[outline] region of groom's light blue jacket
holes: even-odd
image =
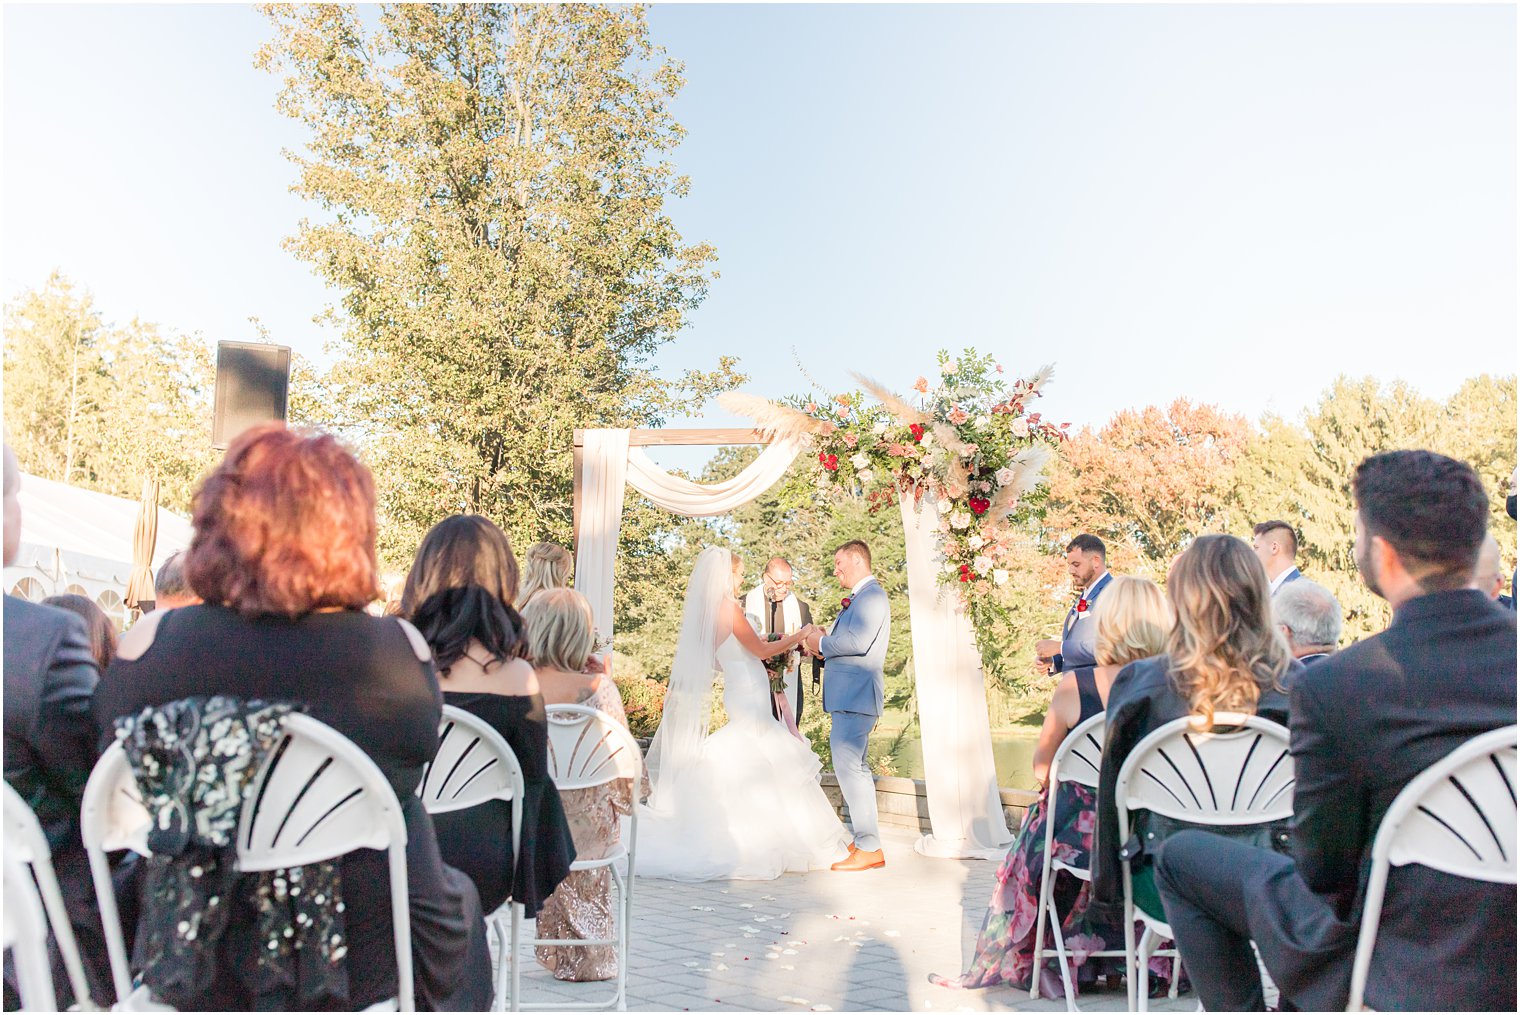
[[[844,711],[878,716],[882,713],[884,690],[884,664],[890,635],[890,611],[888,595],[873,578],[856,593],[837,619],[832,632],[821,640],[820,648],[825,660],[823,684],[823,709],[829,712]]]

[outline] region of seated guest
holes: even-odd
[[[1056,824],[1052,842],[1062,859],[1078,867],[1088,867],[1092,844],[1094,793],[1088,786],[1064,781],[1055,791],[1055,804],[1047,780],[1055,752],[1073,728],[1104,711],[1112,681],[1125,664],[1163,652],[1173,621],[1170,605],[1156,584],[1140,578],[1115,577],[1094,612],[1096,667],[1082,667],[1066,673],[1055,688],[1034,755],[1033,769],[1042,797],[1029,807],[999,874],[968,971],[953,980],[931,975],[931,981],[946,987],[980,988],[1006,983],[1021,989],[1029,989],[1046,838],[1046,822],[1053,813]],[[1060,871],[1051,897],[1061,918],[1063,939],[1070,942],[1082,937],[1082,952],[1068,951],[1080,981],[1091,981],[1086,952],[1123,949],[1122,925],[1093,921],[1088,911],[1088,883]],[[1041,971],[1042,993],[1052,997],[1062,996],[1059,968],[1052,958]],[[1047,925],[1043,947],[1054,947]]]
[[[516,592],[517,566],[506,535],[491,521],[479,515],[457,515],[438,523],[423,539],[400,601],[402,614],[414,623],[432,647],[445,703],[476,715],[500,732],[516,756],[526,782],[521,807],[521,853],[514,872],[511,838],[512,804],[501,801],[432,816],[444,861],[469,875],[479,891],[484,912],[492,912],[510,898],[522,904],[530,919],[568,873],[576,854],[558,791],[548,774],[547,728],[543,700],[533,668],[526,660],[527,644],[523,621],[511,604]]]
[[[567,587],[573,561],[570,552],[560,545],[549,542],[539,542],[529,547],[524,558],[524,574],[518,602],[524,607],[538,593],[547,589]]]
[[[167,610],[202,602],[189,585],[185,572],[185,551],[179,551],[167,558],[160,567],[154,579],[155,593],[154,610]]]
[[[1163,847],[1157,870],[1169,922],[1205,1009],[1212,1011],[1262,1010],[1264,1000],[1250,941],[1281,992],[1284,1010],[1345,1010],[1373,839],[1393,799],[1412,779],[1474,736],[1516,723],[1516,617],[1470,587],[1487,522],[1488,501],[1480,480],[1468,465],[1427,451],[1395,451],[1369,457],[1355,471],[1355,557],[1365,583],[1394,607],[1391,627],[1314,665],[1311,678],[1290,683],[1295,778],[1292,858],[1211,835],[1178,832]],[[1365,1000],[1374,1010],[1514,1011],[1517,913],[1515,886],[1465,880],[1411,864],[1391,869]]]
[[[1097,803],[1098,824],[1092,887],[1095,905],[1115,915],[1122,911],[1123,893],[1115,793],[1118,771],[1140,738],[1176,719],[1192,716],[1203,729],[1211,726],[1215,712],[1251,713],[1286,726],[1289,712],[1284,684],[1302,671],[1273,622],[1266,572],[1248,544],[1227,534],[1196,537],[1174,564],[1166,588],[1177,619],[1162,655],[1127,665],[1114,679],[1107,705],[1107,736]],[[1175,824],[1141,811],[1132,816],[1131,839],[1145,850],[1130,861],[1136,907],[1159,918],[1163,910],[1152,880],[1153,849]],[[1240,833],[1269,842],[1268,832],[1257,825]]]
[[[149,613],[128,632],[94,699],[97,723],[108,738],[120,717],[136,717],[146,708],[169,712],[185,698],[219,695],[245,702],[289,703],[337,730],[365,751],[385,775],[401,804],[405,825],[413,959],[419,1008],[481,1010],[491,1002],[491,968],[478,896],[468,877],[443,865],[429,817],[414,791],[436,747],[442,703],[427,642],[409,623],[364,613],[376,590],[374,490],[370,472],[332,436],[271,424],[252,428],[236,439],[193,497],[194,536],[184,562],[189,584],[205,603]],[[195,994],[177,1006],[208,1011],[293,1006],[295,996],[254,995],[265,959],[246,946],[265,911],[240,887],[221,941],[178,939],[196,928],[163,912],[165,900],[145,894],[138,933],[169,937],[179,955],[211,954],[204,981],[186,987],[174,969],[165,970],[163,979]],[[387,861],[383,852],[359,849],[339,862],[347,997],[328,1002],[361,1008],[397,995],[397,982]],[[319,922],[332,918],[337,899],[323,898]]]
[[[1342,611],[1336,598],[1324,587],[1308,580],[1299,580],[1283,587],[1272,599],[1272,609],[1278,627],[1285,637],[1292,655],[1306,666],[1323,658],[1336,651],[1342,630]]]
[[[85,596],[73,593],[45,597],[43,604],[65,610],[80,617],[85,623],[89,639],[91,654],[100,670],[104,671],[114,657],[117,643],[117,634],[114,624],[101,608],[92,600]]]
[[[592,612],[586,597],[571,589],[558,588],[541,591],[524,607],[530,654],[545,704],[584,704],[606,713],[626,727],[627,722],[619,693],[609,676],[594,671]],[[615,936],[610,873],[606,868],[572,872],[544,904],[538,918],[537,937],[563,939],[608,939]],[[601,786],[567,791],[562,796],[574,837],[576,855],[582,859],[604,858],[620,841],[622,816],[632,813],[633,788],[627,780],[618,780]],[[537,946],[536,959],[560,980],[579,981],[604,980],[618,975],[616,946],[600,946]]]
[[[1491,599],[1508,609],[1515,609],[1514,598],[1503,594],[1504,584],[1500,546],[1492,534],[1488,532],[1485,537],[1474,576],[1473,587],[1483,592]]]
[[[113,995],[98,911],[79,829],[81,797],[98,752],[97,737],[90,711],[99,676],[87,626],[76,614],[6,594],[3,612],[4,726],[4,778],[36,813],[48,841],[54,866],[86,968],[94,1001],[109,1003]],[[3,449],[4,564],[13,563],[21,542],[20,468],[8,443]],[[60,959],[54,948],[54,978],[60,1005],[74,1000]],[[6,977],[7,1010],[18,1006],[11,981]]]

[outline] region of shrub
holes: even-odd
[[[660,724],[667,687],[662,683],[645,677],[633,675],[616,675],[613,680],[620,693],[631,733],[638,738],[652,737]]]

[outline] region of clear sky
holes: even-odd
[[[1017,371],[1057,363],[1046,413],[1079,424],[1103,422],[1114,410],[1188,397],[1251,415],[1300,412],[1341,372],[1404,379],[1438,397],[1472,374],[1517,370],[1515,10],[1499,6],[655,6],[650,18],[655,39],[686,64],[687,86],[675,108],[689,134],[676,159],[695,187],[670,209],[687,239],[715,243],[722,279],[659,364],[668,373],[738,353],[757,393],[775,397],[806,388],[791,358],[795,348],[821,383],[843,389],[853,367],[905,389],[943,346],[977,345]],[[320,360],[325,333],[310,321],[330,296],[279,244],[302,212],[280,147],[300,144],[300,131],[273,111],[274,81],[250,65],[266,24],[245,6],[5,7],[2,279],[7,298],[59,268],[93,291],[109,319],[137,316],[218,339],[250,340],[257,315],[276,339]],[[713,405],[707,423],[733,421]]]

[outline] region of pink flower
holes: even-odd
[[[919,376],[913,386],[914,390],[921,393],[927,393],[929,385],[927,378]]]
[[[832,435],[836,431],[836,426],[832,422],[825,420],[820,424],[820,433],[824,436]]]
[[[807,413],[815,413],[818,408],[817,404],[811,401],[806,404],[804,408]]]
[[[975,457],[979,452],[979,445],[975,444],[968,444],[966,447],[965,457],[970,458]]]
[[[966,422],[969,417],[967,413],[957,407],[951,411],[948,416],[949,421],[954,425],[958,426]]]
[[[846,418],[850,411],[849,406],[845,404],[841,404],[837,410],[837,413],[840,418]]]
[[[846,446],[853,449],[857,446],[858,439],[853,433],[845,433],[842,438]]]
[[[1001,364],[995,364],[995,368],[997,373],[1002,374],[1005,370]]]

